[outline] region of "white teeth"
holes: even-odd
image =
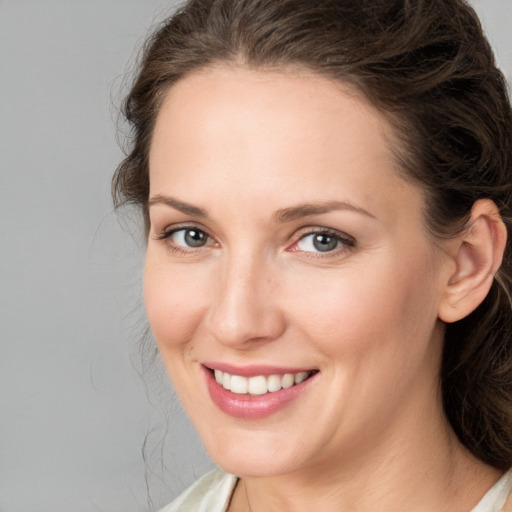
[[[223,387],[227,390],[230,390],[230,384],[231,376],[230,374],[224,373],[223,376],[223,384],[222,382]]]
[[[302,372],[295,374],[294,380],[295,384],[298,384],[304,381],[308,376],[308,372]]]
[[[301,372],[294,374],[290,374],[279,375],[277,374],[266,376],[261,375],[248,378],[241,376],[228,374],[219,370],[214,370],[215,381],[226,389],[231,391],[236,394],[241,394],[262,395],[268,392],[274,392],[292,387],[294,385],[299,384],[308,378],[312,372]]]
[[[278,391],[281,389],[281,380],[282,380],[280,375],[270,375],[267,380],[267,389],[269,392],[273,392]]]
[[[235,375],[232,375],[230,381],[230,388],[233,393],[242,394],[246,394],[248,390],[248,379],[244,377]]]
[[[285,374],[282,379],[282,383],[281,384],[284,389],[286,389],[294,385],[294,375],[292,374]]]
[[[248,379],[248,392],[253,395],[262,395],[267,393],[267,381],[266,377],[262,376],[256,376]]]

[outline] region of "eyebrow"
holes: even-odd
[[[273,214],[272,218],[275,223],[286,223],[304,217],[323,214],[333,211],[347,210],[356,212],[375,219],[375,216],[366,210],[347,201],[328,201],[317,203],[307,203],[278,210]],[[164,204],[173,208],[187,215],[203,218],[209,217],[207,211],[201,208],[176,199],[170,196],[157,194],[148,200],[148,207],[158,204]]]
[[[376,217],[369,212],[347,201],[327,201],[329,202],[315,203],[308,203],[279,210],[273,215],[274,221],[278,223],[284,223],[304,217],[328,213],[332,211],[347,210],[356,212],[372,218]]]
[[[154,205],[159,204],[164,204],[173,208],[185,214],[202,218],[208,217],[207,211],[203,209],[182,201],[180,201],[172,197],[163,195],[156,195],[149,199],[148,208]]]

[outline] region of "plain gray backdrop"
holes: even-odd
[[[0,0],[0,512],[138,512],[158,509],[212,465],[178,404],[158,361],[152,365],[140,358],[139,340],[146,327],[141,297],[143,244],[129,215],[119,219],[111,210],[109,180],[122,155],[116,143],[116,108],[121,102],[124,74],[132,68],[136,53],[150,27],[170,13],[177,2],[158,0]],[[506,75],[512,75],[512,5],[509,0],[477,0],[473,2],[480,14]]]

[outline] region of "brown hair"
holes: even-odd
[[[172,85],[191,73],[220,61],[242,62],[245,66],[271,68],[297,65],[356,87],[378,108],[387,114],[401,143],[397,155],[405,176],[422,186],[427,192],[426,222],[435,236],[450,236],[462,230],[475,200],[487,197],[495,202],[507,227],[508,241],[504,260],[486,300],[470,315],[461,321],[447,325],[441,377],[442,394],[446,415],[463,444],[478,458],[500,469],[512,468],[512,259],[511,255],[512,225],[512,114],[503,77],[495,65],[493,55],[474,10],[461,0],[191,0],[156,31],[146,43],[138,75],[124,105],[124,113],[133,130],[130,150],[113,177],[113,195],[116,206],[132,202],[141,207],[147,225],[147,206],[149,190],[148,156],[155,119],[164,95]]]

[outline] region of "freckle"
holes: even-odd
[[[266,283],[267,281],[267,285],[270,289],[274,291],[278,289],[280,285],[280,281],[279,279],[267,278]]]

